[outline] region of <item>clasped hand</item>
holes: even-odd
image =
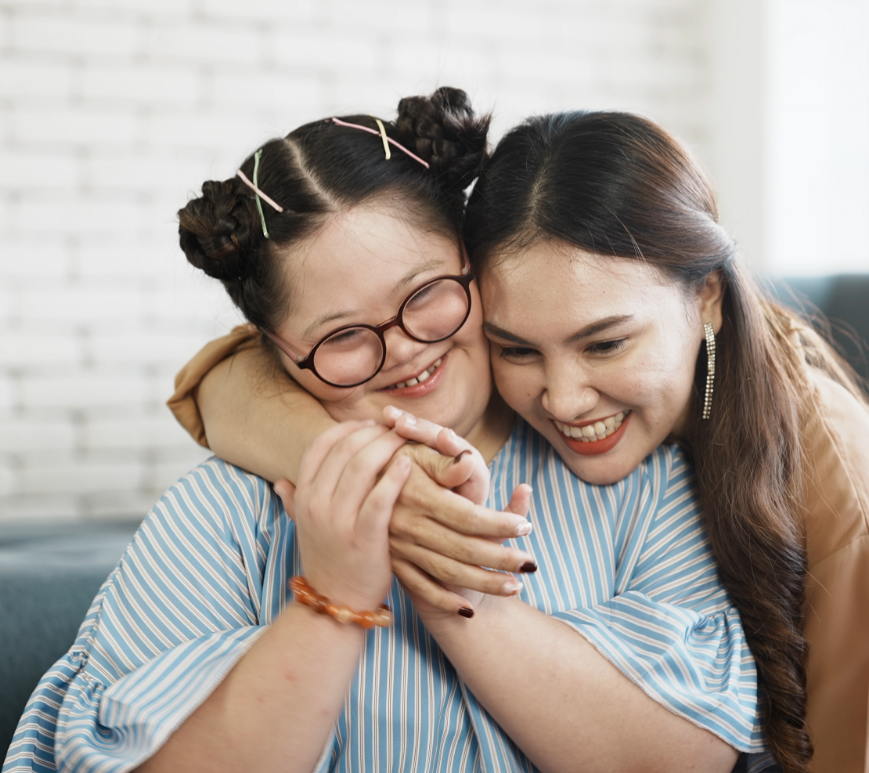
[[[383,413],[393,429],[367,422],[346,422],[320,436],[307,450],[300,471],[298,491],[286,480],[274,484],[289,514],[297,523],[304,570],[312,586],[342,603],[373,606],[383,600],[394,572],[418,604],[426,604],[444,612],[468,615],[479,593],[507,596],[517,593],[522,586],[511,574],[536,570],[536,563],[528,552],[500,544],[506,539],[528,535],[532,527],[526,518],[531,490],[524,484],[516,488],[505,512],[485,508],[489,487],[489,470],[477,449],[448,429],[390,408]]]

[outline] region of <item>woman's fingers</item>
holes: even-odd
[[[402,559],[416,566],[432,578],[445,585],[468,589],[491,595],[506,596],[517,595],[523,588],[523,583],[510,574],[488,570],[453,560],[442,555],[410,543],[405,543],[399,546],[391,539],[391,553],[394,559]]]
[[[470,444],[451,430],[433,422],[415,416],[392,406],[387,406],[383,412],[384,419],[388,426],[393,427],[405,438],[425,445],[440,452],[449,457],[454,457],[462,451],[472,448]]]
[[[464,451],[457,460],[453,457],[448,457],[424,445],[414,444],[404,445],[399,453],[409,457],[419,466],[426,475],[442,487],[451,489],[462,484],[467,480],[473,460],[472,455]]]
[[[448,590],[428,576],[414,564],[393,557],[392,568],[395,575],[414,598],[414,603],[418,608],[427,604],[449,614],[459,614],[465,617],[472,617],[474,613],[471,604],[463,596]]]
[[[485,567],[515,573],[523,573],[536,570],[537,565],[533,556],[526,551],[519,548],[502,545],[485,538],[460,534],[430,519],[419,517],[401,534],[390,524],[392,552],[402,555],[402,546],[411,544],[454,561],[469,565]],[[436,574],[437,579],[447,582],[450,578]],[[410,558],[409,554],[403,557]]]
[[[525,518],[517,514],[498,511],[478,505],[459,495],[443,488],[430,479],[421,469],[414,467],[407,485],[403,488],[399,503],[406,509],[392,525],[393,531],[411,533],[413,522],[421,515],[427,516],[449,528],[464,534],[503,540],[528,535],[532,529],[531,523]]]
[[[530,511],[531,499],[533,494],[533,490],[531,486],[523,483],[515,488],[510,501],[505,510],[526,517]]]

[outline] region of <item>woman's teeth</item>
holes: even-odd
[[[584,442],[590,442],[603,439],[609,436],[619,428],[630,411],[625,411],[597,422],[580,427],[572,426],[556,421],[554,423],[559,431],[566,436],[574,439],[578,439]]]
[[[415,377],[403,382],[399,382],[386,388],[389,389],[398,389],[419,384],[427,380],[441,363],[443,358],[440,358],[431,365],[431,366]]]

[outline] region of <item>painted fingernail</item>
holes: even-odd
[[[392,406],[388,406],[386,409],[389,418],[394,419],[398,419],[403,413],[402,411]]]
[[[531,522],[526,520],[522,522],[517,525],[514,533],[516,537],[521,537],[526,536],[532,532],[533,526]]]
[[[468,607],[464,607],[459,609],[457,613],[461,616],[467,618],[472,618],[474,615],[474,610]]]
[[[457,464],[461,459],[464,455],[470,453],[470,451],[466,449],[458,454],[454,459],[452,463]]]
[[[504,594],[509,595],[516,595],[521,592],[524,587],[522,583],[514,580],[510,580],[512,581],[505,582],[502,588]]]
[[[520,568],[520,573],[532,573],[538,571],[538,566],[536,562],[532,560],[525,562]]]
[[[417,423],[417,419],[413,416],[408,414],[404,414],[403,413],[406,425],[411,426],[415,426]]]

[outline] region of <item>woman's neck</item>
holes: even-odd
[[[491,462],[503,446],[511,432],[515,421],[515,414],[496,391],[494,391],[482,417],[466,435],[466,439],[479,450],[487,463]]]

